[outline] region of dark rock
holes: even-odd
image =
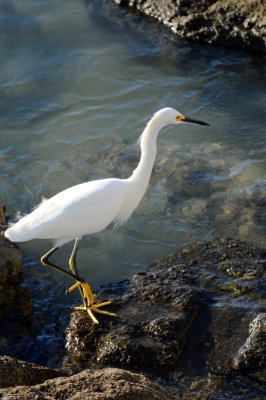
[[[30,363],[10,357],[6,356],[0,356],[0,388],[4,388],[17,386],[24,385],[31,385],[44,382],[45,380],[53,378],[60,376],[65,375],[63,372],[55,369],[46,368],[39,365]]]
[[[117,366],[138,371],[145,371],[153,374],[160,375],[162,370],[167,371],[173,371],[181,354],[187,332],[195,318],[203,306],[209,299],[203,291],[183,284],[174,268],[170,268],[163,271],[136,274],[131,281],[129,287],[125,281],[125,288],[120,295],[112,296],[114,303],[113,307],[118,314],[119,318],[103,318],[99,326],[93,325],[84,312],[73,312],[69,326],[67,330],[66,343],[67,348],[73,359],[85,362],[90,366]],[[112,292],[121,291],[121,285],[113,285]]]
[[[30,294],[26,288],[22,286],[22,271],[21,262],[22,256],[20,251],[17,246],[6,239],[0,235],[0,322],[1,326],[0,335],[0,354],[7,354],[12,355],[17,352],[17,347],[24,349],[31,339],[33,327],[32,322],[32,302]],[[5,229],[6,223],[4,206],[0,206],[0,223],[1,231]]]
[[[100,317],[100,326],[95,326],[84,312],[73,312],[66,336],[66,344],[73,361],[80,365],[92,367],[114,366],[142,372],[154,378],[170,380],[178,393],[175,384],[197,389],[199,399],[220,399],[226,387],[227,398],[244,400],[264,399],[266,380],[265,373],[256,374],[259,365],[262,369],[265,364],[265,349],[266,343],[262,317],[252,325],[252,340],[256,345],[242,345],[246,341],[249,323],[259,314],[265,316],[266,306],[265,302],[266,284],[265,276],[266,268],[266,251],[248,243],[235,240],[218,239],[207,243],[195,243],[161,259],[150,267],[149,272],[136,274],[131,280],[101,288],[101,294],[96,297],[99,302],[108,299],[113,300],[112,311],[117,312],[118,318]],[[259,384],[253,380],[254,375],[261,380]],[[189,390],[187,397],[182,393],[185,398],[190,399],[192,394]],[[244,365],[248,355],[248,367]]]
[[[174,266],[177,274],[182,278],[185,283],[204,289],[212,296],[213,300],[211,307],[207,310],[209,314],[209,322],[202,312],[195,323],[205,324],[205,328],[216,344],[216,348],[209,349],[209,354],[213,367],[219,365],[219,368],[228,362],[228,358],[238,349],[245,339],[248,326],[251,320],[256,317],[259,311],[264,312],[266,305],[265,301],[266,285],[266,251],[248,243],[235,240],[228,240],[219,239],[206,243],[196,243],[186,247],[175,253],[161,259],[151,266],[151,269],[160,270]],[[190,348],[193,353],[193,342],[195,342],[195,347],[204,346],[204,342],[208,341],[207,336],[203,334],[203,337],[191,338]]]
[[[27,386],[20,386],[3,390],[0,390],[0,398],[6,400],[19,400],[23,399],[32,400],[40,399],[45,400],[55,399],[60,400],[66,399],[71,400],[83,399],[102,400],[172,400],[177,398],[158,385],[153,383],[141,375],[117,369],[108,368],[100,370],[85,370],[78,374],[68,377],[63,377],[45,381],[45,383],[31,387]]]
[[[200,42],[241,49],[252,50],[252,51],[266,53],[266,20],[265,5],[263,1],[257,0],[200,0],[196,1],[178,0],[113,0],[122,6],[130,7],[139,12],[147,16],[155,19],[161,22],[170,28],[178,37]]]
[[[27,289],[21,286],[22,277],[21,260],[22,256],[20,251],[17,246],[0,235],[0,255],[1,253],[0,262],[0,320],[7,316],[9,317],[12,315],[26,317],[31,315],[32,309],[32,303],[30,295]],[[3,226],[6,224],[4,206],[0,205],[0,225]]]

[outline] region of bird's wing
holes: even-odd
[[[23,217],[15,224],[7,230],[6,237],[14,241],[23,241],[30,240],[34,238],[72,238],[79,237],[87,233],[91,233],[99,231],[104,228],[115,219],[123,203],[125,191],[123,185],[123,180],[111,178],[109,179],[93,181],[86,183],[74,186],[61,192],[49,199],[42,201],[38,207],[34,209],[31,213]]]

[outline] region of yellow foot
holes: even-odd
[[[102,303],[97,304],[93,304],[90,306],[82,306],[74,307],[74,310],[79,310],[86,311],[92,320],[95,324],[99,324],[99,322],[95,316],[94,313],[98,313],[104,315],[115,317],[117,316],[115,315],[117,314],[102,310],[98,309],[112,303],[111,301],[107,301]]]
[[[91,306],[94,302],[94,297],[90,287],[87,282],[76,282],[74,285],[67,289],[66,294],[70,293],[76,289],[77,288],[79,288],[81,293],[84,305],[85,306]]]
[[[92,320],[95,324],[99,324],[99,321],[97,319],[94,315],[94,313],[98,313],[104,315],[115,317],[117,316],[115,315],[117,314],[106,311],[100,309],[100,308],[111,304],[113,302],[109,301],[103,302],[98,304],[94,304],[94,297],[89,285],[85,282],[77,282],[67,290],[66,293],[70,293],[77,288],[81,289],[80,290],[83,301],[83,306],[74,307],[75,310],[79,310],[86,311],[89,315]]]

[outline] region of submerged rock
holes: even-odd
[[[30,400],[41,399],[45,400],[56,399],[74,399],[111,400],[174,400],[177,398],[158,385],[153,383],[142,375],[112,368],[97,370],[85,370],[70,377],[66,377],[51,379],[42,384],[34,386],[20,386],[3,390],[0,389],[0,398],[7,400],[18,400],[25,399]]]
[[[130,7],[147,16],[155,19],[161,22],[170,28],[178,37],[190,40],[240,49],[253,50],[251,51],[266,53],[266,20],[265,5],[263,1],[257,0],[200,0],[196,1],[178,0],[156,0],[114,0],[118,5]]]

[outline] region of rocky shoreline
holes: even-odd
[[[260,0],[195,0],[191,1],[183,0],[113,0],[117,4],[130,9],[167,26],[174,34],[179,39],[185,39],[191,41],[232,48],[250,51],[261,54],[266,54],[266,11],[264,2]]]
[[[17,307],[16,299],[10,300],[8,313],[1,315],[0,344],[0,399],[63,399],[92,398],[96,400],[119,399],[123,400],[174,399],[208,399],[219,400],[223,398],[247,400],[264,399],[266,391],[266,250],[234,239],[217,239],[207,243],[195,243],[159,260],[145,272],[135,274],[130,280],[102,287],[97,295],[97,300],[113,299],[112,309],[119,314],[117,318],[100,317],[100,325],[96,327],[84,312],[73,311],[67,324],[65,340],[69,361],[63,360],[60,369],[48,368],[4,355],[8,348],[8,331],[12,342],[17,341],[14,331],[25,337],[25,344],[30,336],[34,337],[37,323],[31,313],[29,293],[24,294],[25,303],[20,299],[21,308]],[[21,279],[20,264],[6,257],[11,247],[8,241],[1,237],[1,259],[7,261],[1,267],[9,277],[15,265]],[[13,282],[1,279],[0,290],[2,295]],[[17,256],[18,249],[13,245],[12,252]],[[6,300],[1,296],[1,309]],[[10,324],[10,320],[16,321],[16,326]],[[21,281],[15,280],[19,286]]]

